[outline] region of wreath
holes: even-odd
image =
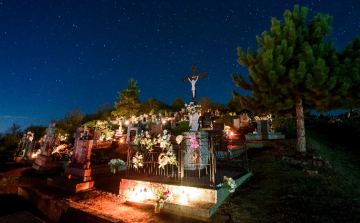
[[[168,164],[169,160],[167,154],[165,153],[160,153],[158,159],[159,164],[159,168],[163,168],[164,170],[164,166]]]

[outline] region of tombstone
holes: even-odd
[[[181,153],[183,157],[184,163],[184,170],[189,170],[204,169],[206,165],[200,165],[203,164],[208,164],[209,162],[209,157],[210,151],[209,153],[208,136],[208,132],[202,132],[198,131],[200,132],[183,132],[185,145],[184,149],[186,150]],[[197,142],[199,146],[200,147],[196,149],[191,147],[191,135],[195,137]],[[196,153],[196,158],[194,157],[194,153]]]
[[[91,158],[93,143],[93,139],[85,140],[78,138],[76,145],[74,149],[72,162],[67,166],[65,166],[65,170],[60,176],[47,179],[47,185],[70,191],[75,193],[80,191],[85,190],[104,183],[104,182],[108,182],[108,178],[110,178],[112,174],[107,163],[97,164],[91,165]],[[78,128],[77,134],[81,131],[81,128]]]
[[[169,115],[167,111],[165,111],[165,116],[163,117],[168,117]]]
[[[26,136],[28,135],[24,134],[21,140],[19,141],[18,146],[16,153],[14,157],[14,161],[17,163],[20,163],[23,155],[24,153],[24,149],[26,141]]]
[[[147,122],[148,115],[146,114],[144,114],[143,117],[143,122]]]
[[[211,128],[211,118],[210,113],[205,113],[202,119],[202,128]]]
[[[245,139],[248,141],[271,140],[278,139],[285,139],[285,135],[278,132],[274,132],[270,131],[269,122],[268,120],[258,120],[257,123],[257,129],[258,131],[253,133],[249,133],[245,135]],[[256,143],[254,145],[251,143],[247,143],[247,146],[250,148],[257,146],[262,146],[262,144]]]
[[[27,134],[26,139],[24,152],[23,157],[31,157],[31,154],[34,143],[33,139],[34,137],[34,133],[29,131],[28,133],[27,131]]]
[[[170,124],[171,129],[174,129],[176,127],[176,123],[173,119],[172,121],[171,119]]]
[[[215,110],[215,115],[216,117],[220,116],[220,113],[218,109]]]
[[[129,126],[127,132],[127,134],[126,143],[130,143],[133,142],[133,141],[135,137],[139,132],[140,131],[140,127],[138,126]]]
[[[157,121],[156,115],[152,115],[151,118],[152,123],[156,123]]]
[[[236,130],[239,130],[240,128],[240,118],[236,118],[238,119],[233,119],[233,125]]]
[[[265,134],[267,135],[270,131],[269,127],[269,123],[268,120],[259,120],[258,119],[257,124],[258,133],[261,134],[265,135]]]
[[[77,144],[78,147],[76,149],[76,157],[75,164],[77,164],[88,165],[90,161],[91,152],[93,144],[93,140],[81,140],[80,143]],[[89,168],[89,166],[86,167]]]
[[[190,114],[189,112],[189,119],[190,131],[198,131],[199,127],[199,122],[198,124],[199,119],[199,115],[196,111],[194,114]]]
[[[174,115],[175,120],[177,123],[180,119],[179,116],[179,112],[175,112]]]
[[[42,145],[40,154],[37,156],[35,162],[32,167],[37,170],[47,170],[64,166],[64,163],[60,161],[53,161],[52,153],[55,147],[60,145],[60,141],[59,137],[55,135],[55,123],[50,123],[48,128],[46,130],[47,134],[43,145]]]
[[[162,124],[160,123],[158,124],[152,124],[151,126],[151,130],[150,132],[156,136],[160,134],[162,134],[163,130],[162,128]]]

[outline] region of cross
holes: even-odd
[[[184,81],[182,82],[190,81],[190,82],[192,85],[192,89],[193,101],[196,106],[196,89],[195,85],[197,81],[198,78],[205,78],[206,76],[206,72],[203,72],[199,74],[196,74],[196,64],[194,64],[191,66],[192,74],[191,76],[184,76],[182,80]]]

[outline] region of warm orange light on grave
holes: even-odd
[[[33,153],[32,156],[32,158],[36,158],[37,157],[37,153]]]
[[[124,139],[122,138],[120,138],[120,143],[124,143]]]
[[[129,201],[138,202],[140,202],[151,199],[154,199],[154,195],[151,190],[150,190],[143,186],[140,186],[133,188],[129,195]]]
[[[178,199],[178,202],[181,204],[185,205],[189,203],[189,194],[187,193],[185,193],[184,189]]]
[[[229,134],[231,136],[235,135],[234,134],[234,132],[230,131]]]
[[[68,179],[71,179],[71,174],[69,174],[68,177]]]

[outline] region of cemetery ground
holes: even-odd
[[[301,155],[295,152],[296,139],[288,139],[276,141],[261,149],[250,149],[248,153],[250,169],[253,173],[252,177],[227,198],[213,217],[222,216],[228,216],[228,222],[360,222],[360,216],[360,152],[356,143],[359,133],[357,128],[352,129],[335,125],[307,128],[307,155]],[[87,211],[96,216],[89,219],[79,211],[73,210],[59,220],[61,222],[80,222],[80,217],[86,222],[199,222],[199,221],[176,217],[165,213],[155,214],[152,207],[136,207],[129,205],[124,205],[116,193],[119,185],[113,184],[106,187],[91,191],[69,196],[58,190],[54,197],[64,196],[73,203],[80,206],[82,211]],[[0,179],[0,217],[9,214],[25,210],[44,219],[41,213],[27,201],[21,197],[17,196],[17,188],[21,186],[32,185],[39,188],[46,187],[46,177],[59,173],[50,173],[39,175],[26,166],[12,166],[8,163],[1,166]],[[325,165],[326,161],[319,165],[310,164],[322,159],[328,161],[330,165]],[[120,181],[121,175],[114,175],[115,181]],[[117,206],[122,206],[124,211],[116,211]]]

